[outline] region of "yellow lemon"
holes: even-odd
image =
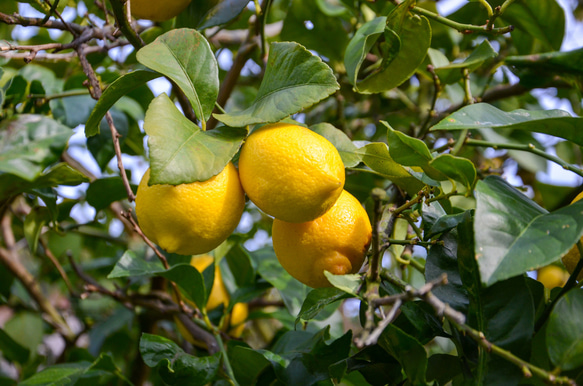
[[[168,20],[176,16],[184,10],[192,0],[168,0],[164,1],[156,0],[131,0],[131,14],[138,19],[145,19],[155,21],[163,21]]]
[[[307,285],[315,288],[331,286],[324,274],[324,269],[336,275],[356,273],[362,265],[371,240],[372,228],[367,214],[357,199],[344,190],[333,207],[322,216],[310,222],[298,223],[290,223],[275,219],[273,223],[272,232],[273,246],[278,260],[290,275]]]
[[[148,186],[149,170],[145,174],[140,182],[136,196],[136,213],[139,224],[145,235],[167,252],[187,255],[200,254],[208,252],[215,248],[225,240],[237,226],[244,209],[245,201],[244,195],[237,172],[233,164],[229,163],[222,172],[206,181],[189,183],[175,186],[169,185],[156,185]]]
[[[565,270],[560,267],[556,265],[548,265],[537,270],[537,280],[543,284],[547,288],[552,289],[556,287],[563,287],[569,278],[569,274]]]
[[[567,252],[567,254],[562,257],[562,261],[569,273],[573,272],[580,259],[580,255],[576,244]],[[583,198],[583,191],[576,196],[576,197],[571,203],[576,202]],[[583,271],[582,270],[577,279],[579,281],[583,280]],[[583,242],[583,236],[580,241]]]
[[[222,305],[227,308],[230,298],[223,281],[219,266],[215,266],[214,281],[206,306],[207,310],[210,311]],[[225,321],[223,330],[228,331],[229,335],[236,338],[240,337],[245,327],[244,323],[248,316],[248,305],[245,303],[237,303],[234,306],[229,317]],[[190,263],[194,267],[201,273],[214,261],[213,257],[206,255],[201,256],[193,256]],[[191,343],[200,347],[205,347],[204,343],[194,338],[181,322],[175,317],[175,321],[179,331],[184,338]],[[183,298],[184,301],[192,307],[196,306],[188,300]]]
[[[254,131],[247,139],[240,152],[239,169],[243,188],[251,201],[267,214],[284,221],[299,223],[313,220],[324,214],[335,202],[342,192],[345,180],[344,166],[337,150],[327,139],[304,127],[285,123],[278,123],[264,126]]]

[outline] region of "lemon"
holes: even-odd
[[[242,185],[250,200],[267,214],[284,221],[298,223],[314,220],[324,214],[335,202],[342,192],[345,180],[344,166],[337,150],[327,139],[308,129],[297,125],[281,123],[264,126],[254,131],[247,139],[240,152],[239,168]]]
[[[223,281],[219,266],[215,266],[214,280],[210,295],[209,295],[206,306],[208,312],[218,307],[222,304],[225,308],[228,306],[230,298],[227,290]],[[245,327],[244,323],[248,316],[248,306],[244,303],[236,303],[233,308],[230,315],[225,322],[223,330],[227,332],[231,336],[236,338],[240,337]],[[201,273],[214,261],[213,257],[206,255],[201,256],[193,256],[190,263],[194,267]],[[205,347],[204,343],[194,338],[182,323],[175,317],[177,328],[182,336],[191,343],[200,347]],[[188,300],[183,298],[184,301],[192,307],[196,306]]]
[[[570,274],[573,272],[580,259],[580,255],[576,244],[562,257],[562,261],[565,266]],[[580,192],[571,203],[576,202],[583,198],[583,192]],[[583,271],[577,277],[578,282],[579,281],[583,280]],[[580,241],[583,242],[583,236]]]
[[[537,270],[537,280],[543,284],[546,288],[551,289],[558,287],[563,287],[569,278],[569,274],[565,270],[560,267],[556,265],[548,265]]]
[[[322,216],[310,222],[298,223],[290,223],[275,219],[273,223],[272,232],[273,246],[277,257],[280,263],[289,274],[303,283],[314,288],[331,286],[324,274],[325,270],[337,275],[355,273],[359,270],[362,265],[371,240],[372,228],[367,214],[357,199],[348,192],[343,191],[334,206]]]
[[[225,240],[237,226],[244,209],[245,201],[244,195],[237,172],[233,164],[229,163],[219,174],[205,181],[178,185],[156,185],[148,186],[149,170],[145,174],[140,182],[136,196],[136,213],[140,227],[145,235],[167,252],[188,255],[200,254],[208,252],[215,248]]]
[[[164,1],[154,0],[131,0],[131,12],[134,17],[138,19],[145,19],[155,21],[163,21],[168,20],[176,16],[184,10],[192,0],[168,0]]]

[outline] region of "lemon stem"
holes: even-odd
[[[231,365],[223,342],[221,336],[221,332],[215,329],[214,334],[218,345],[223,358],[223,362],[228,376],[229,376],[230,380],[229,380],[232,385],[239,386],[239,385],[236,379]]]

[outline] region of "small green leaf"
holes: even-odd
[[[237,17],[244,10],[248,3],[248,0],[225,0],[219,2],[205,14],[204,18],[199,24],[197,28],[198,30],[202,30],[206,28],[223,25]]]
[[[175,343],[170,340],[163,337],[144,333],[140,339],[139,348],[142,358],[148,367],[158,367],[159,374],[167,384],[174,385],[204,385],[215,379],[221,365],[221,352],[217,353],[211,356],[197,357],[187,354]]]
[[[446,176],[452,179],[463,183],[468,190],[471,190],[477,175],[477,173],[474,165],[469,159],[454,156],[450,154],[441,154],[431,161],[429,162],[429,166]]]
[[[159,260],[146,261],[142,257],[138,257],[133,251],[127,250],[122,256],[116,264],[113,269],[107,277],[108,279],[125,277],[148,276],[156,275],[166,270]]]
[[[35,254],[38,246],[38,243],[42,228],[51,220],[51,215],[47,207],[38,206],[33,208],[30,213],[26,216],[23,227],[25,237],[32,253]]]
[[[416,138],[411,137],[399,131],[395,130],[386,122],[381,122],[387,129],[387,138],[389,146],[389,152],[394,160],[404,166],[414,166],[423,167],[427,165],[433,158],[429,149],[424,142]]]
[[[0,124],[0,172],[12,174],[28,181],[32,181],[41,174],[44,169],[57,160],[65,148],[69,139],[73,133],[71,129],[45,116],[29,114],[31,115],[18,115],[11,119],[3,120]]]
[[[571,117],[568,112],[561,110],[542,110],[538,111],[522,110],[517,110],[510,112],[505,112],[485,103],[478,103],[466,106],[445,118],[431,128],[431,131],[444,130],[485,129],[485,128],[522,130],[543,133],[567,139],[583,147],[583,118]]]
[[[112,82],[103,92],[92,111],[85,125],[85,134],[87,138],[100,133],[100,123],[106,114],[120,98],[143,85],[149,81],[161,76],[161,74],[155,72],[142,70],[136,70],[121,76]]]
[[[123,200],[127,198],[127,193],[121,177],[105,177],[93,181],[89,186],[86,193],[86,199],[88,204],[92,206],[98,211],[105,209],[114,202]],[[136,190],[134,187],[134,193]]]
[[[475,251],[483,284],[488,286],[494,283],[552,263],[567,253],[583,234],[583,200],[549,213],[499,177],[488,177],[478,183],[475,191],[477,203],[475,219]]]
[[[30,350],[27,348],[22,346],[17,342],[12,339],[4,330],[0,328],[0,350],[2,351],[2,355],[9,361],[15,361],[21,364],[25,364],[28,360],[30,355]]]
[[[67,363],[54,365],[46,368],[20,383],[18,385],[29,386],[44,386],[67,385],[72,385],[87,371],[91,364],[91,362],[83,361],[84,362]]]
[[[275,122],[309,107],[330,95],[337,90],[339,86],[333,73],[329,66],[302,46],[293,42],[279,42],[271,44],[266,70],[255,100],[250,107],[242,111],[232,112],[225,114],[214,114],[214,118],[231,127],[241,127],[253,124]]]
[[[343,299],[350,297],[350,295],[344,291],[334,287],[326,287],[322,288],[313,289],[307,296],[297,317],[296,324],[301,320],[309,320],[313,319],[328,305]]]
[[[221,172],[238,150],[246,134],[246,130],[230,128],[220,128],[207,132],[203,131],[197,126],[186,118],[182,114],[166,94],[161,94],[153,100],[147,111],[144,123],[144,129],[149,136],[148,143],[150,149],[151,167],[149,184],[168,184],[175,185],[197,181],[204,181]]]
[[[235,279],[237,286],[240,287],[253,284],[256,274],[251,261],[251,257],[247,251],[238,243],[227,252],[226,257],[228,265]]]
[[[197,117],[203,124],[203,129],[213,109],[218,95],[219,82],[218,75],[218,64],[211,48],[205,37],[193,29],[182,28],[172,30],[158,37],[155,41],[140,49],[137,53],[137,58],[140,63],[166,76],[177,84],[189,100]]]
[[[550,358],[554,365],[558,367],[562,370],[570,370],[575,369],[583,365],[583,325],[581,321],[583,317],[583,289],[579,288],[574,288],[557,301],[549,318],[546,334],[546,341]]]
[[[178,264],[165,271],[161,272],[158,274],[176,283],[180,288],[182,293],[200,309],[203,310],[206,308],[206,301],[208,296],[204,281],[203,276],[196,268],[188,264]]]
[[[337,149],[341,157],[345,167],[354,167],[361,162],[361,157],[358,153],[358,149],[352,142],[345,133],[328,123],[320,123],[309,127],[310,129],[328,139]]]
[[[451,84],[460,80],[463,74],[461,69],[467,69],[472,72],[483,64],[484,62],[497,56],[497,54],[491,45],[488,40],[484,40],[479,46],[475,48],[469,56],[462,62],[451,63],[444,66],[436,67],[435,71],[439,78],[442,84]]]
[[[335,287],[351,295],[358,296],[358,289],[360,286],[362,281],[361,279],[362,275],[358,274],[335,275],[327,271],[324,271],[324,274],[330,283]]]

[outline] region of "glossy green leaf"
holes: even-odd
[[[393,357],[398,360],[407,376],[409,384],[426,384],[425,375],[427,367],[427,355],[424,347],[414,338],[392,324],[389,324],[382,333],[379,339],[378,344]]]
[[[52,163],[58,160],[59,156],[65,148],[68,140],[73,133],[71,129],[47,117],[39,115],[18,115],[11,119],[7,119],[0,122],[0,172],[12,174],[28,181],[32,181],[39,176],[44,169]]]
[[[345,167],[356,167],[361,161],[361,156],[357,153],[358,151],[357,147],[352,142],[345,133],[328,123],[320,123],[309,127],[310,129],[326,138],[336,147],[341,157]]]
[[[575,50],[565,52],[563,51],[557,51],[539,54],[518,56],[510,56],[504,59],[506,64],[519,68],[523,68],[543,73],[546,75],[551,74],[565,75],[569,74],[579,76],[583,75],[583,47]]]
[[[331,69],[318,57],[314,55],[299,44],[292,42],[280,42],[271,44],[266,70],[255,100],[251,106],[244,110],[225,114],[214,114],[215,118],[226,125],[233,127],[241,127],[253,124],[275,122],[309,107],[330,95],[337,90],[339,86]]]
[[[461,62],[451,63],[444,66],[435,67],[435,71],[439,78],[442,84],[451,84],[457,82],[462,78],[463,74],[462,70],[467,68],[469,72],[472,72],[483,64],[484,62],[497,56],[497,54],[487,39],[480,43],[465,60]]]
[[[239,244],[235,244],[227,253],[225,257],[231,272],[233,273],[237,286],[242,287],[246,285],[251,285],[255,279],[256,273],[252,264],[250,254]]]
[[[402,188],[411,194],[417,193],[424,185],[421,181],[411,175],[409,171],[392,159],[386,144],[379,142],[369,144],[357,150],[357,154],[360,154],[364,163],[373,170]]]
[[[358,289],[360,288],[362,275],[356,274],[334,275],[328,271],[324,271],[324,274],[330,283],[336,288],[352,295],[357,296]]]
[[[307,296],[297,317],[296,324],[301,320],[310,320],[316,317],[326,306],[343,299],[350,297],[348,293],[335,287],[325,287],[321,288],[313,289]]]
[[[107,177],[105,178],[101,178],[91,182],[86,192],[86,201],[98,211],[105,209],[114,202],[123,200],[127,198],[127,192],[121,177]],[[136,192],[137,188],[134,186],[132,191]]]
[[[142,86],[149,81],[161,76],[161,74],[155,72],[143,70],[136,70],[123,75],[115,80],[103,91],[102,95],[93,109],[85,125],[85,133],[88,138],[99,133],[100,129],[100,123],[107,113],[119,99]]]
[[[477,103],[466,106],[445,118],[431,128],[431,131],[444,130],[483,129],[489,128],[496,129],[512,129],[543,133],[567,139],[583,147],[583,118],[571,117],[568,112],[561,110],[539,110],[535,111],[525,110],[517,110],[510,112],[505,112],[485,103]]]
[[[84,361],[84,362],[67,363],[54,365],[44,369],[38,373],[18,384],[20,385],[29,386],[36,385],[41,386],[64,385],[68,385],[75,384],[79,378],[81,378],[90,366],[92,363]]]
[[[140,339],[139,348],[142,358],[148,367],[157,367],[160,375],[167,384],[174,385],[204,385],[215,379],[221,365],[221,352],[217,353],[211,356],[207,356],[195,357],[184,352],[177,344],[166,338],[159,336],[144,333]]]
[[[24,347],[10,337],[4,330],[0,328],[0,350],[2,351],[2,355],[9,361],[15,361],[21,364],[24,364],[29,360],[30,352],[28,348]]]
[[[176,283],[185,297],[192,301],[199,309],[204,310],[206,307],[206,302],[208,295],[203,276],[196,268],[188,264],[177,264],[166,271],[160,272],[159,275]]]
[[[444,215],[438,218],[436,222],[430,227],[429,231],[424,233],[424,238],[427,240],[435,235],[449,231],[454,228],[463,221],[466,215],[465,212],[449,215]]]
[[[557,301],[549,318],[546,334],[546,338],[549,356],[554,365],[559,367],[562,370],[570,370],[575,369],[583,365],[583,325],[581,321],[583,317],[583,289],[579,288],[573,288]]]
[[[172,30],[158,37],[155,41],[137,51],[137,58],[140,63],[166,76],[177,84],[187,97],[197,117],[203,124],[203,128],[213,109],[218,95],[219,82],[218,75],[218,65],[213,52],[206,38],[194,29],[181,28]]]
[[[498,281],[518,275],[554,262],[564,255],[583,236],[583,202],[578,202],[550,213],[536,204],[501,178],[492,176],[478,182],[475,193],[477,201],[475,220],[475,251],[483,284],[488,286]]]
[[[246,134],[246,130],[222,127],[206,132],[187,119],[176,107],[166,94],[161,94],[153,100],[148,109],[144,123],[144,129],[149,136],[148,143],[150,151],[150,162],[151,168],[149,184],[168,184],[175,185],[197,181],[204,181],[221,172],[238,150]]]
[[[429,166],[446,176],[452,179],[461,182],[469,191],[473,185],[477,175],[477,172],[473,163],[468,159],[454,156],[450,154],[441,154],[429,162]]]
[[[395,161],[405,166],[415,166],[422,167],[427,165],[433,158],[429,149],[424,142],[416,138],[411,137],[399,131],[395,130],[386,122],[382,122],[385,127],[387,127],[387,139],[391,156]]]
[[[60,163],[45,171],[39,176],[32,181],[28,181],[11,174],[0,174],[0,202],[12,196],[25,192],[30,192],[39,195],[33,191],[40,189],[54,187],[62,185],[69,186],[75,186],[85,182],[89,182],[89,179],[84,175],[73,169],[67,163]]]
[[[126,277],[147,276],[156,275],[166,270],[158,259],[150,261],[146,261],[143,257],[139,257],[132,251],[128,250],[123,254],[107,277],[108,279]]]
[[[354,85],[356,90],[361,93],[376,93],[388,90],[398,86],[410,78],[424,59],[431,43],[431,28],[429,22],[424,16],[412,15],[408,9],[410,1],[405,1],[387,17],[379,17],[368,22],[361,26],[347,46],[345,57],[345,65],[350,82]],[[365,78],[359,81],[359,72],[366,56],[377,40],[385,31],[386,26],[392,32],[391,36],[395,33],[402,43],[395,56],[395,44],[392,45],[393,49],[388,49],[386,58],[375,68],[369,73],[365,73]]]
[[[246,0],[225,0],[219,2],[205,14],[197,29],[202,30],[206,28],[223,25],[229,22],[235,18],[244,10],[248,3]]]

